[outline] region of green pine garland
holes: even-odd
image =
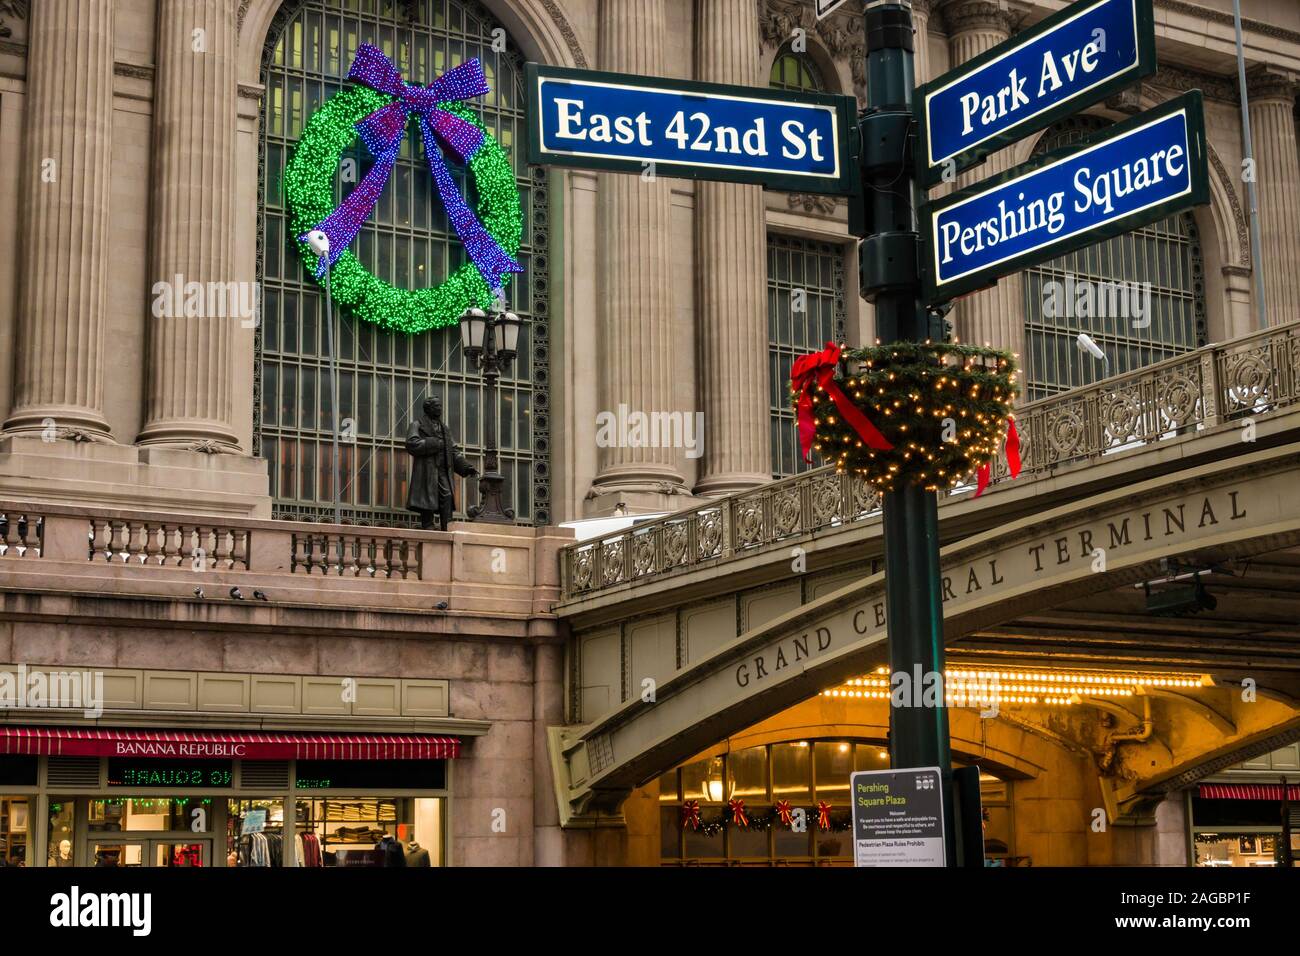
[[[839,471],[853,470],[885,492],[910,483],[937,490],[960,484],[983,464],[994,459],[1006,437],[1008,417],[1019,391],[1014,355],[987,347],[950,343],[901,343],[842,351],[841,363],[851,371],[847,377],[837,374],[834,381],[894,447],[889,452],[868,448],[850,424],[846,423],[828,394],[818,389],[812,409],[817,428],[814,447],[824,462],[834,463]],[[792,402],[797,403],[799,395],[792,389]]]
[[[470,307],[488,308],[494,297],[473,262],[468,260],[437,287],[412,290],[398,288],[368,272],[350,249],[337,260],[331,272],[332,298],[360,318],[387,329],[413,334],[458,324],[460,316]],[[334,211],[334,183],[341,155],[358,136],[354,125],[395,98],[358,84],[336,93],[311,116],[285,172],[284,191],[294,237],[313,229]],[[523,225],[521,202],[509,155],[466,105],[445,102],[439,106],[485,131],[484,143],[468,162],[478,197],[476,212],[485,228],[507,253],[515,257],[521,244]],[[314,274],[319,259],[305,242],[297,241],[298,250],[308,274]]]

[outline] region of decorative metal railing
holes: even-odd
[[[1022,471],[1018,481],[1033,481],[1050,475],[1063,467],[1092,462],[1108,454],[1156,442],[1235,419],[1265,415],[1300,401],[1300,322],[1214,345],[1085,387],[1019,407],[1015,415],[1021,440]],[[880,510],[879,494],[862,479],[827,466],[566,547],[562,552],[562,600],[570,600],[625,584],[737,558],[764,546],[839,525],[878,518]],[[994,461],[990,494],[1009,477],[1004,458]],[[967,494],[967,489],[957,489],[948,496]]]

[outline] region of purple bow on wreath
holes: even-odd
[[[356,124],[360,137],[377,161],[340,207],[316,227],[329,237],[328,267],[332,267],[354,238],[374,208],[396,161],[409,115],[418,116],[425,151],[436,186],[454,230],[491,291],[501,290],[505,273],[522,272],[522,267],[492,238],[461,195],[447,167],[438,144],[442,143],[466,164],[484,143],[484,130],[439,107],[440,103],[457,102],[490,92],[480,61],[474,58],[443,74],[427,87],[405,84],[397,68],[375,47],[364,43],[358,50],[348,77],[380,92],[396,96],[400,99],[379,109]],[[327,267],[323,256],[315,275],[322,278]],[[306,233],[298,238],[306,242]]]

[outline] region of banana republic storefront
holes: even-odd
[[[0,726],[0,865],[71,867],[340,867],[443,866],[446,861],[450,765],[461,749],[459,737],[438,735],[355,735],[236,733]]]

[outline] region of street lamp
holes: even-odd
[[[516,313],[494,306],[489,312],[475,307],[465,311],[460,320],[462,347],[469,361],[482,371],[487,390],[485,468],[479,480],[480,503],[467,509],[468,519],[496,523],[513,523],[515,515],[513,509],[504,506],[503,495],[504,477],[500,472],[497,442],[498,380],[516,356],[522,322]]]
[[[1108,357],[1101,347],[1086,333],[1082,332],[1078,334],[1077,343],[1079,350],[1092,355],[1103,363],[1103,378],[1110,378],[1110,367]]]

